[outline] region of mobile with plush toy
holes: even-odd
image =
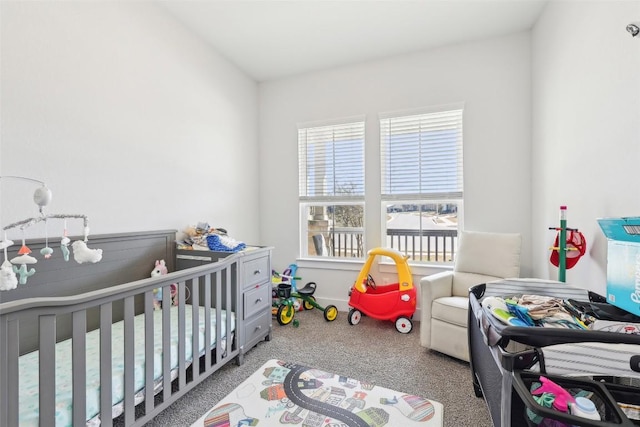
[[[0,240],[0,247],[4,254],[4,260],[0,268],[0,291],[8,291],[16,288],[18,284],[25,285],[29,277],[33,276],[37,270],[31,266],[38,262],[37,258],[31,255],[32,251],[25,243],[25,230],[30,227],[39,223],[44,223],[45,235],[45,246],[39,251],[45,260],[51,259],[54,250],[49,245],[48,230],[47,226],[49,221],[55,219],[64,219],[64,229],[61,241],[61,250],[63,254],[64,261],[69,261],[70,251],[68,247],[70,242],[67,231],[67,219],[83,219],[84,240],[78,240],[72,244],[75,261],[80,264],[87,263],[96,263],[102,260],[102,249],[92,249],[87,246],[89,232],[88,219],[87,215],[69,214],[46,214],[43,209],[51,202],[53,196],[51,191],[43,181],[27,177],[17,176],[0,176],[3,179],[7,178],[38,183],[42,185],[36,189],[33,195],[33,200],[38,207],[39,215],[21,220],[2,227],[4,238]],[[22,243],[17,256],[8,261],[7,254],[7,248],[13,245],[14,241],[7,238],[7,231],[18,227],[22,233]]]

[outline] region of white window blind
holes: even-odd
[[[299,128],[298,133],[299,155],[299,195],[301,200],[363,200],[364,196],[364,121],[358,121],[344,124]]]
[[[463,193],[463,166],[462,109],[452,109],[452,110],[405,116],[380,118],[381,141],[382,195],[383,200],[405,199],[435,200],[462,199]]]

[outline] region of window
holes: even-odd
[[[405,253],[412,261],[433,262],[452,262],[457,242],[458,230],[463,198],[463,176],[462,107],[458,106],[408,115],[380,115],[381,162],[383,229],[386,246],[395,248]]]
[[[313,127],[300,127],[298,131],[299,165],[299,194],[301,218],[301,256],[306,257],[334,257],[341,258],[364,257],[364,119],[359,120]]]

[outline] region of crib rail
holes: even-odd
[[[232,255],[215,263],[69,297],[32,298],[0,304],[0,427],[19,426],[19,392],[20,322],[38,322],[39,376],[39,426],[55,425],[56,401],[56,341],[71,338],[73,406],[72,411],[72,425],[84,425],[87,419],[86,396],[86,359],[87,351],[86,332],[99,328],[100,362],[100,425],[112,426],[112,324],[123,319],[124,341],[124,386],[123,417],[125,426],[141,426],[230,360],[239,355],[238,334],[232,331],[231,313],[238,319],[242,318],[242,297],[237,285],[239,256]],[[171,322],[170,314],[172,309],[166,298],[161,308],[162,344],[161,390],[157,395],[154,391],[154,331],[159,325],[154,324],[154,289],[162,288],[165,296],[170,295],[171,284],[178,284],[177,314],[178,346],[178,362],[172,376],[170,349],[171,329],[177,326]],[[144,312],[145,359],[144,374],[144,403],[136,407],[134,377],[134,317]],[[204,342],[209,344],[214,333],[216,346],[200,356],[201,344],[198,332],[202,319],[205,325]],[[71,337],[59,337],[56,324],[68,320],[71,324]],[[185,356],[187,322],[191,322],[191,344],[192,364]],[[191,316],[186,315],[186,306],[191,303]],[[212,315],[215,319],[215,330],[211,330]],[[224,310],[227,314],[226,321],[221,318]]]

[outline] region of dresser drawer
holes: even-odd
[[[271,304],[271,288],[270,283],[263,283],[259,285],[255,285],[254,289],[247,290],[244,294],[244,318],[247,319],[259,312],[271,312],[270,308]]]
[[[244,282],[244,287],[246,288],[263,282],[270,281],[270,273],[269,257],[266,256],[246,261],[243,265]]]
[[[272,318],[271,312],[270,311],[245,322],[244,332],[245,330],[244,344],[251,348],[256,343],[265,338],[269,334],[271,326]]]

